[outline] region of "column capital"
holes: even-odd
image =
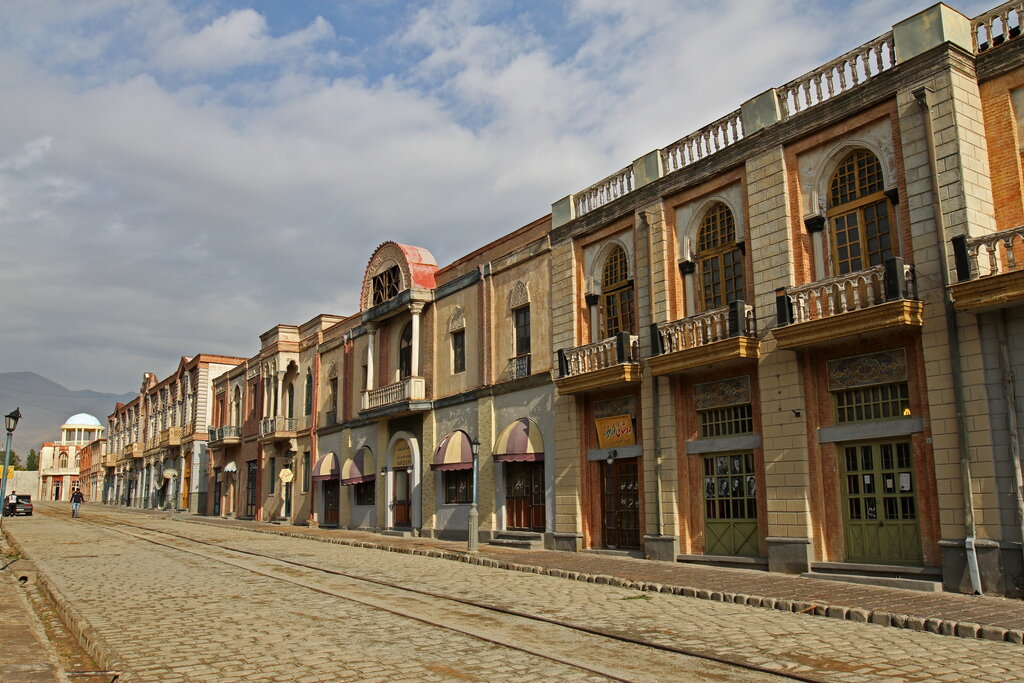
[[[416,316],[421,315],[425,309],[426,303],[418,301],[414,301],[409,303],[409,309],[412,314]]]

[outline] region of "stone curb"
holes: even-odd
[[[125,664],[118,653],[98,632],[86,618],[80,614],[53,584],[48,576],[36,565],[35,583],[46,598],[53,604],[66,628],[74,635],[79,644],[90,656],[102,670],[115,671],[119,674],[117,680],[130,682],[138,679]],[[31,558],[5,527],[2,534],[9,546],[23,557]]]
[[[611,575],[589,574],[567,570],[508,562],[466,553],[426,548],[413,548],[360,540],[325,537],[279,530],[227,524],[177,517],[168,517],[173,520],[214,527],[226,527],[264,534],[286,536],[327,543],[449,560],[505,570],[532,573],[640,591],[657,592],[709,600],[845,620],[857,623],[866,623],[965,638],[1024,644],[1024,630],[1002,628],[997,626],[892,613],[887,611],[833,605],[817,601],[810,602],[743,594],[625,579]]]

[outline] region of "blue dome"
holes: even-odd
[[[78,426],[102,426],[98,419],[90,414],[82,413],[71,416],[64,422],[65,426],[69,425]]]

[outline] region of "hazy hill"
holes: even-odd
[[[106,417],[113,411],[117,401],[126,402],[136,397],[135,393],[116,395],[87,390],[71,390],[34,372],[0,373],[0,415],[5,415],[20,406],[22,417],[12,438],[12,447],[21,457],[22,464],[30,448],[38,449],[41,443],[60,439],[60,427],[67,418],[78,413],[87,413],[93,415],[106,427]],[[0,440],[0,466],[2,463],[4,442]],[[0,430],[0,438],[5,439],[7,432]]]

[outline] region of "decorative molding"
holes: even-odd
[[[450,317],[448,326],[449,332],[454,332],[466,329],[465,314],[464,308],[460,306],[456,306],[451,316]]]
[[[831,392],[858,387],[906,381],[908,376],[905,349],[899,348],[873,353],[831,360],[827,362],[828,387]]]
[[[711,382],[694,384],[694,397],[696,410],[701,410],[752,403],[751,377],[748,375]]]
[[[530,300],[528,286],[522,281],[517,281],[510,295],[510,308],[515,309],[529,304]]]

